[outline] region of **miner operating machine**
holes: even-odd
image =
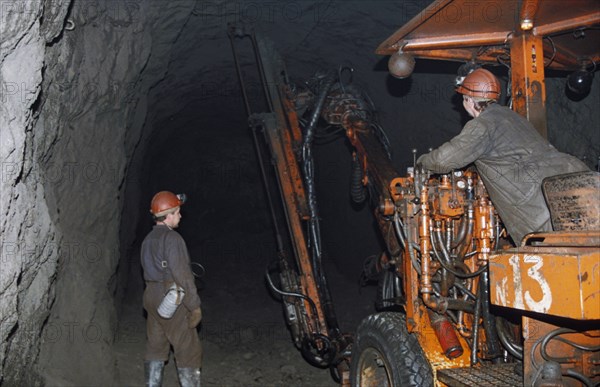
[[[346,67],[320,73],[300,85],[291,81],[281,57],[267,40],[259,38],[250,27],[230,25],[229,33],[274,225],[277,242],[277,260],[266,269],[266,280],[274,294],[280,298],[294,344],[311,364],[330,368],[333,377],[343,386],[597,386],[600,381],[600,176],[594,171],[545,178],[542,187],[551,215],[553,232],[533,233],[512,244],[474,166],[438,176],[414,164],[401,174],[391,162],[389,141],[377,119],[371,99],[353,83],[341,80]],[[569,72],[569,88],[579,91],[587,89],[600,58],[600,10],[598,1],[499,1],[441,0],[431,4],[377,47],[376,54],[391,55],[389,70],[395,77],[409,77],[417,58],[462,62],[458,77],[479,66],[508,69],[507,91],[510,107],[528,119],[542,135],[546,136],[545,69]],[[340,332],[322,264],[323,255],[313,152],[316,138],[345,134],[352,151],[351,199],[369,203],[385,247],[369,267],[378,284],[376,312],[362,320],[355,333]],[[263,112],[252,112],[237,47],[246,40],[250,41],[266,107]],[[467,12],[469,23],[456,23],[458,11]]]

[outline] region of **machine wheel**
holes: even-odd
[[[351,371],[351,386],[356,387],[402,387],[407,386],[424,387],[433,386],[433,376],[431,368],[415,336],[408,333],[403,315],[395,312],[383,312],[369,316],[361,322],[357,330],[356,339],[352,350]]]

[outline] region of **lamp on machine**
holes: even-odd
[[[531,31],[534,26],[534,18],[538,12],[539,6],[539,0],[523,0],[521,3],[521,7],[519,21],[520,19],[519,25],[522,31]]]
[[[396,53],[392,54],[388,62],[388,69],[391,75],[397,78],[402,79],[409,77],[412,73],[414,69],[415,64],[415,60],[413,56],[407,53],[403,52],[403,46]]]
[[[521,30],[525,31],[529,31],[533,29],[533,20],[527,16],[520,21],[520,26]]]
[[[580,69],[570,74],[567,79],[567,86],[570,91],[579,95],[585,95],[590,92],[596,65],[594,61],[592,61],[593,67],[591,70],[588,70],[589,65],[588,65],[583,61]]]

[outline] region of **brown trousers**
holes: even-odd
[[[147,339],[145,361],[167,361],[171,345],[173,347],[176,363],[178,368],[201,368],[202,356],[202,349],[197,330],[188,328],[188,317],[190,313],[184,305],[180,305],[171,319],[165,319],[159,316],[157,310],[164,296],[165,288],[162,283],[154,282],[147,282],[143,298],[143,305],[147,312]]]

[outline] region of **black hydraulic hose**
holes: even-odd
[[[453,285],[456,286],[458,288],[469,297],[475,300],[476,300],[476,295],[471,292],[468,288],[461,283],[459,282],[457,282]]]
[[[351,198],[354,202],[358,204],[363,203],[366,198],[366,189],[363,183],[363,173],[362,166],[359,159],[357,155],[354,155],[352,162],[352,168],[351,183],[350,192]]]
[[[309,233],[314,253],[313,258],[316,262],[315,269],[319,268],[321,255],[320,236],[318,220],[318,211],[316,197],[314,175],[314,169],[312,153],[312,145],[314,138],[316,126],[328,92],[335,80],[335,72],[329,72],[319,92],[314,109],[310,117],[308,125],[305,129],[304,138],[302,146],[304,180],[306,187],[309,213],[310,217],[309,222]]]
[[[271,289],[278,294],[283,296],[287,296],[299,298],[306,300],[310,304],[313,311],[314,315],[317,315],[317,310],[316,305],[312,299],[304,294],[298,293],[289,292],[278,289],[274,284],[271,278],[269,272],[268,267],[265,273],[268,283]],[[318,322],[318,318],[316,321]]]
[[[395,213],[394,216],[393,221],[394,229],[401,244],[402,248],[405,248],[406,244],[404,233],[401,226],[402,226],[397,213]]]
[[[522,360],[523,358],[523,347],[518,345],[514,343],[508,338],[505,325],[501,321],[501,317],[497,317],[498,335],[499,339],[502,344],[511,355],[517,359]]]
[[[436,245],[433,239],[433,234],[430,233],[430,237],[434,254],[444,269],[445,269],[456,276],[460,278],[473,278],[478,276],[484,272],[488,268],[487,264],[473,273],[462,273],[455,270],[450,267],[452,260],[441,239],[441,233],[439,236],[436,230],[435,234],[441,248],[442,253],[444,257],[445,261],[441,258],[437,250]]]
[[[454,249],[458,247],[458,246],[462,244],[467,234],[468,218],[463,216],[461,219],[458,230],[457,235],[453,242],[452,241],[451,248]]]
[[[467,229],[464,242],[462,246],[459,251],[458,258],[461,261],[465,259],[468,253],[468,249],[472,244],[474,224],[474,213],[473,204],[470,200],[467,206]]]
[[[443,263],[449,266],[453,264],[453,261],[444,244],[444,241],[440,229],[434,231],[432,226],[430,229],[430,240],[434,253],[439,262]],[[440,256],[437,249],[436,244],[439,244],[440,248],[441,248],[442,256]],[[446,268],[446,266],[443,267]],[[452,270],[447,270],[450,271]]]
[[[549,333],[545,336],[541,342],[541,347],[540,352],[543,358],[548,361],[555,361],[559,363],[567,362],[571,359],[569,357],[565,358],[558,358],[548,355],[547,351],[547,347],[550,341],[557,336],[562,334],[575,333],[576,331],[566,328],[559,328]],[[596,351],[600,350],[598,346],[592,347],[587,347],[579,345],[566,339],[562,339],[561,341],[565,343],[573,346],[579,349],[590,351]],[[557,340],[561,338],[556,337]]]
[[[599,384],[594,384],[591,379],[590,379],[584,375],[571,369],[567,369],[563,375],[571,377],[577,379],[583,383],[587,387],[597,387],[598,385]]]
[[[314,107],[307,125],[304,131],[302,150],[302,167],[309,213],[308,228],[308,239],[312,252],[312,259],[313,273],[320,294],[323,299],[321,304],[323,305],[325,317],[330,328],[337,329],[338,325],[331,297],[322,268],[322,256],[319,219],[316,192],[314,172],[314,162],[312,152],[312,145],[315,137],[316,127],[322,109],[329,91],[335,82],[337,72],[329,71],[320,88]]]
[[[310,337],[305,337],[301,346],[301,351],[305,358],[314,365],[322,367],[326,367],[331,366],[336,357],[337,351],[330,338],[321,334],[315,334]],[[317,340],[322,345],[321,349],[317,344]],[[318,354],[314,353],[311,349],[317,350]]]
[[[554,361],[558,363],[566,363],[572,360],[569,358],[556,358],[547,354],[547,346],[552,339],[556,339],[582,350],[590,351],[594,352],[600,350],[600,346],[588,347],[575,343],[563,338],[557,337],[562,334],[575,333],[576,331],[566,328],[559,328],[547,334],[542,340],[537,342],[532,349],[532,356],[536,346],[541,343],[541,347],[540,352],[543,358],[547,361]],[[597,386],[586,376],[578,372],[568,368],[562,375],[577,379],[587,387]]]
[[[482,305],[482,311],[483,325],[485,330],[488,353],[489,354],[494,357],[492,362],[497,363],[502,360],[499,358],[500,352],[500,348],[497,337],[497,331],[495,319],[490,310],[489,277],[489,273],[486,271],[482,271],[479,283],[481,291],[480,301]]]
[[[419,262],[418,262],[414,253],[415,246],[416,244],[411,241],[407,234],[403,234],[403,226],[397,214],[395,214],[393,223],[397,234],[403,246],[408,246],[409,256],[411,260],[413,266],[417,273],[421,276],[421,268]]]

